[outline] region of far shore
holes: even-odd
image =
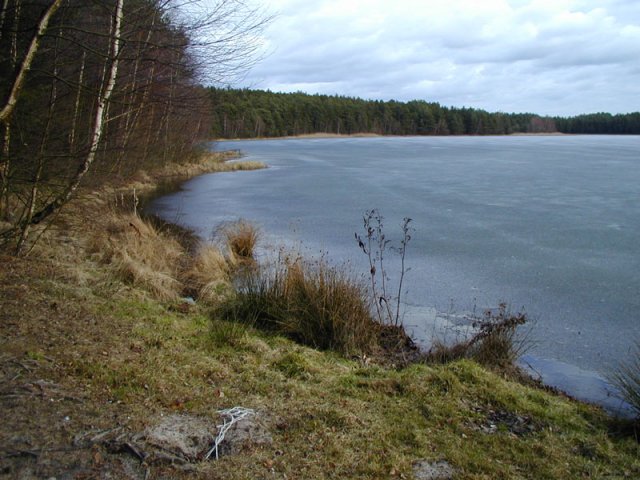
[[[272,137],[257,137],[217,138],[211,139],[211,141],[221,142],[234,141],[250,141],[273,140],[302,139],[323,139],[346,138],[366,138],[389,137],[395,138],[412,137],[488,137],[529,136],[561,136],[574,135],[560,132],[546,132],[536,133],[518,132],[502,135],[498,134],[492,135],[385,135],[372,133],[337,134],[333,133],[321,132],[317,133]]]

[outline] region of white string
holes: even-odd
[[[213,446],[207,453],[204,458],[205,460],[209,459],[213,452],[215,452],[215,459],[217,460],[219,456],[218,451],[218,447],[224,440],[226,434],[233,425],[250,415],[255,415],[255,410],[237,406],[229,409],[217,411],[223,417],[223,424],[216,426],[219,430]]]

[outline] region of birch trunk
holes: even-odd
[[[4,128],[4,138],[0,161],[0,215],[4,216],[8,201],[10,162],[11,116],[14,110],[20,93],[25,83],[27,74],[30,69],[42,37],[47,28],[51,18],[61,4],[63,0],[54,0],[44,12],[40,18],[36,31],[32,39],[18,71],[5,104],[0,111],[0,123]],[[12,70],[16,70],[17,62],[17,44],[18,26],[20,14],[20,2],[16,0],[15,5],[13,32],[11,43],[11,50],[10,54]],[[2,8],[2,23],[4,24],[8,2],[5,0]]]
[[[14,11],[13,27],[13,31],[11,39],[11,47],[10,54],[12,69],[14,69],[17,62],[17,39],[19,24],[20,17],[21,5],[19,0],[15,0]]]
[[[33,37],[14,81],[8,98],[0,113],[0,122],[6,123],[13,112],[19,95],[25,83],[27,73],[30,69],[41,39],[48,26],[50,20],[56,10],[60,7],[62,0],[54,0],[52,4],[47,8],[40,19],[36,32]]]
[[[4,24],[8,7],[8,1],[10,0],[3,0],[2,10],[0,13],[0,41],[2,38]]]
[[[121,41],[121,31],[123,4],[125,0],[117,0],[111,33],[110,58],[111,63],[104,86],[99,95],[89,150],[82,164],[69,184],[62,194],[33,216],[31,223],[37,224],[62,207],[71,197],[75,193],[83,178],[89,170],[94,160],[99,147],[105,124],[106,113],[115,85],[118,70]]]
[[[80,105],[81,95],[83,86],[84,74],[86,59],[86,50],[83,50],[78,82],[78,88],[75,101],[74,108],[74,112],[71,129],[69,137],[69,147],[71,152],[74,152],[76,131],[77,126],[78,114]]]

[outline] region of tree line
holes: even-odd
[[[270,137],[319,133],[349,134],[360,133],[371,133],[383,135],[476,135],[508,134],[518,132],[556,132],[554,120],[527,113],[521,114],[489,113],[483,110],[468,108],[455,108],[443,106],[438,103],[418,100],[408,102],[367,100],[341,96],[311,95],[303,93],[276,93],[258,90],[209,88],[213,112],[212,136],[222,138],[241,138]]]
[[[254,60],[257,34],[268,19],[239,0],[218,0],[211,2],[172,0],[2,0],[0,15],[0,213],[0,240],[16,239],[19,250],[28,237],[31,226],[49,220],[74,194],[80,185],[99,183],[118,175],[124,176],[140,169],[183,160],[190,155],[196,142],[209,136],[211,107],[207,90],[200,85],[204,79],[227,80]]]
[[[209,91],[212,102],[213,116],[211,134],[214,138],[245,138],[272,137],[321,133],[343,134],[368,133],[383,135],[502,135],[516,133],[631,133],[640,134],[639,114],[614,115],[600,114],[566,118],[562,117],[545,117],[530,113],[492,113],[479,109],[446,107],[437,103],[418,100],[406,102],[370,100],[340,96],[312,95],[301,93],[276,93],[268,91],[211,87]]]
[[[588,114],[565,118],[554,118],[558,131],[571,134],[632,134],[636,135],[640,134],[640,112],[613,115],[609,113],[602,113]]]

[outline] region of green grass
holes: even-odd
[[[411,478],[412,464],[417,460],[446,460],[454,466],[460,478],[632,478],[640,474],[639,449],[634,438],[610,435],[608,418],[598,410],[549,393],[506,380],[467,359],[443,365],[415,365],[399,370],[365,364],[297,344],[290,340],[234,323],[216,320],[211,324],[203,314],[178,315],[151,301],[117,301],[114,310],[119,317],[128,319],[135,325],[128,342],[141,348],[135,361],[112,358],[77,371],[83,379],[134,410],[141,404],[157,412],[177,410],[205,416],[220,408],[242,405],[265,413],[274,438],[274,444],[237,457],[227,457],[211,466],[220,478],[254,478],[268,474],[267,463],[278,475],[299,478]],[[530,418],[532,432],[514,435],[506,424],[498,424],[494,434],[481,430],[493,411]]]

